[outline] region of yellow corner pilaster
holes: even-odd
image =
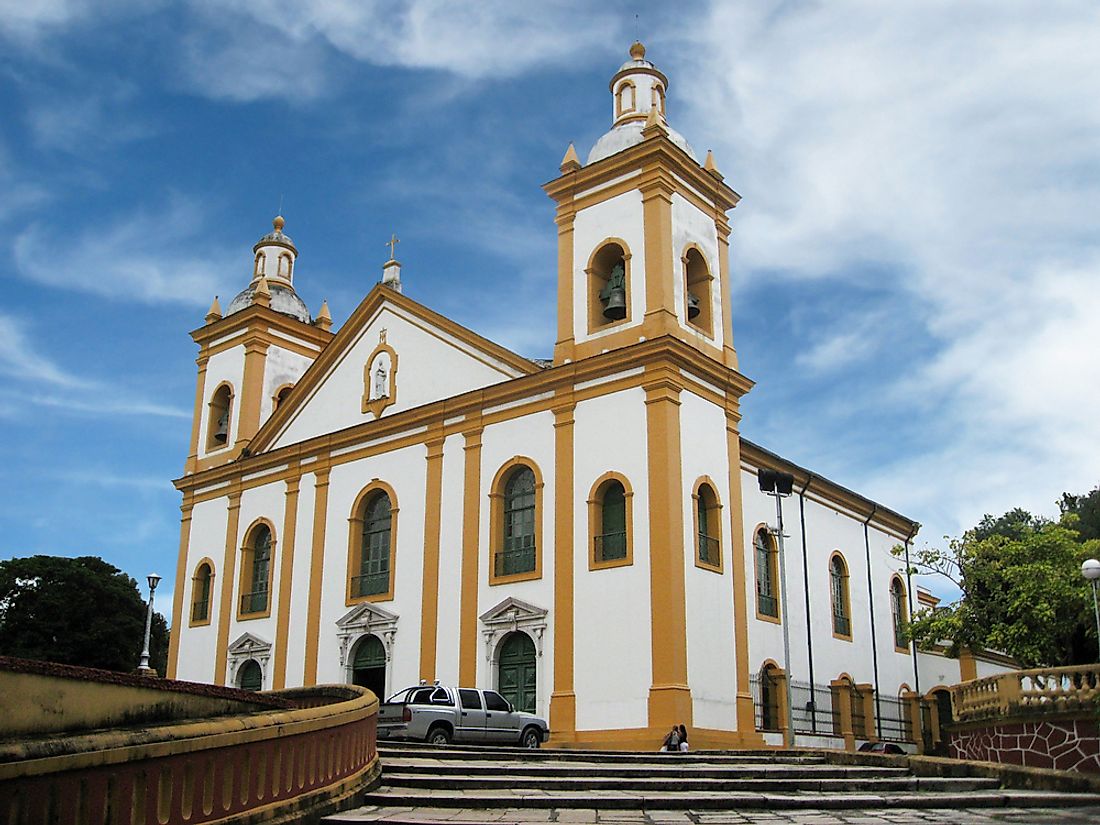
[[[235,449],[240,450],[247,446],[259,428],[266,356],[269,344],[261,340],[249,340],[245,342],[245,360]]]
[[[645,260],[646,306],[643,332],[649,339],[665,334],[679,334],[674,295],[674,256],[672,244],[672,199],[673,189],[661,177],[642,188]]]
[[[195,472],[198,458],[200,427],[204,411],[203,405],[208,361],[208,357],[204,350],[196,360],[198,368],[190,449],[184,471],[190,473]]]
[[[574,234],[575,212],[571,203],[559,206],[556,220],[558,228],[558,276],[557,339],[554,351],[554,364],[558,365],[573,359],[574,335],[574,292],[575,288],[573,267],[574,253]]]
[[[555,408],[555,492],[554,605],[554,674],[553,689],[550,700],[550,724],[555,736],[565,741],[575,738],[576,722],[576,697],[574,691],[574,448],[574,404],[570,401],[567,406]]]
[[[478,428],[464,433],[465,442],[464,447],[465,455],[460,601],[459,656],[459,685],[476,685],[476,663],[478,600],[478,572],[480,524],[480,498],[482,437],[482,428]]]
[[[179,548],[176,569],[175,590],[173,599],[172,618],[172,627],[175,631],[170,634],[166,678],[175,678],[178,662],[180,636],[184,625],[184,592],[186,588],[187,565],[190,531],[193,509],[193,503],[190,496],[185,496],[181,509],[181,523]]]
[[[435,438],[426,444],[426,474],[422,603],[421,613],[420,678],[430,681],[435,679],[438,625],[439,570],[440,551],[443,447],[444,438]]]

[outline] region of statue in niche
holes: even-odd
[[[374,374],[374,385],[372,399],[377,399],[389,397],[389,389],[388,372],[382,360],[380,359],[376,370]]]

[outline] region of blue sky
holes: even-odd
[[[743,431],[752,440],[924,523],[921,540],[933,542],[1017,505],[1051,516],[1062,490],[1085,492],[1100,482],[1100,287],[1100,14],[1095,3],[783,2],[552,4],[252,0],[164,2],[0,1],[0,425],[0,558],[38,553],[100,555],[140,579],[153,568],[166,577],[160,596],[170,597],[178,538],[179,497],[168,481],[181,473],[188,446],[196,351],[189,337],[217,293],[225,303],[250,279],[252,247],[280,204],[301,254],[295,285],[314,313],[326,297],[338,325],[379,278],[390,232],[397,232],[407,294],[527,356],[550,356],[554,336],[555,244],[552,204],[541,191],[572,140],[582,157],[610,124],[608,82],[636,33],[670,79],[669,120],[702,153],[708,148],[743,201],[733,214],[734,333],[743,371],[758,384],[745,402]]]

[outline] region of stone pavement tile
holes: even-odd
[[[561,823],[594,823],[598,821],[597,812],[595,809],[557,809],[555,821]]]

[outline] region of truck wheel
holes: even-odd
[[[533,727],[529,727],[524,730],[521,739],[521,746],[530,749],[539,749],[542,737],[538,729]]]
[[[451,736],[447,729],[438,725],[430,730],[427,739],[428,743],[440,746],[445,746],[450,744]]]

